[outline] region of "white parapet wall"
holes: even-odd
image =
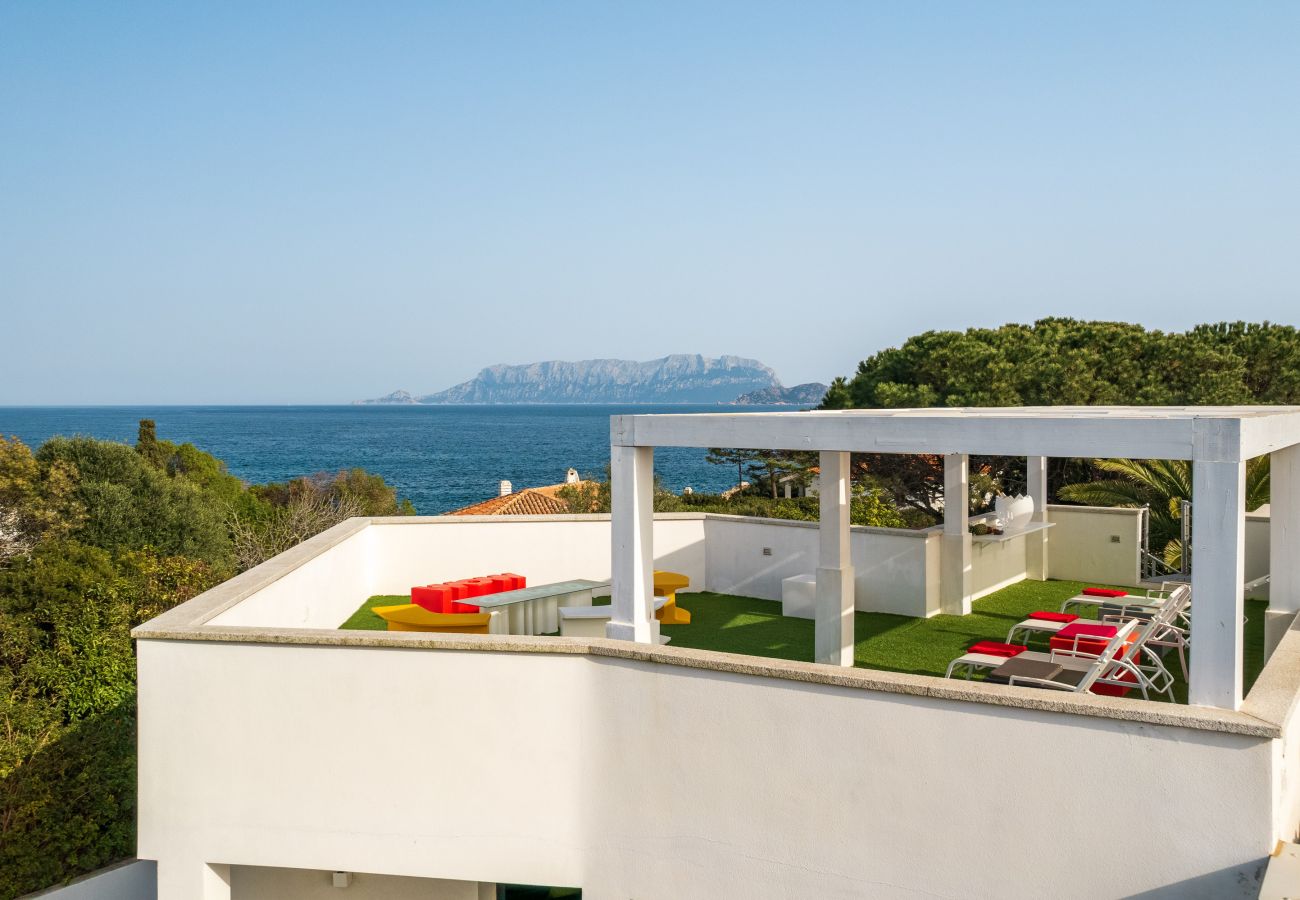
[[[1027,572],[1027,538],[1024,534],[994,539],[982,539],[977,537],[972,543],[971,566],[971,589],[973,598],[978,599],[1009,585],[1025,580]]]
[[[550,517],[416,517],[347,522],[236,580],[249,582],[248,598],[218,614],[212,625],[336,628],[368,597],[378,594],[405,595],[412,586],[508,571],[527,576],[530,584],[610,577],[610,525],[609,516],[558,516]],[[693,590],[707,590],[780,601],[782,579],[816,571],[819,536],[816,523],[698,514],[659,514],[654,521],[655,567],[687,574]],[[937,614],[940,606],[940,529],[910,530],[854,526],[850,540],[857,610],[925,617]],[[1139,510],[1062,506],[1048,508],[1054,526],[1047,530],[1051,578],[1126,585],[1139,585]],[[970,581],[973,597],[980,597],[1027,577],[1027,542],[1033,535],[999,540],[975,539],[972,550]],[[1247,519],[1247,580],[1267,572],[1268,519],[1253,515]]]
[[[1244,577],[1247,584],[1257,583],[1270,574],[1270,529],[1271,519],[1269,510],[1267,506],[1247,514],[1245,518],[1245,546]],[[1256,596],[1264,591],[1257,591]]]
[[[371,595],[406,595],[415,586],[505,572],[524,575],[532,585],[577,579],[608,580],[610,576],[610,522],[608,516],[500,517],[418,517],[349,521],[274,560],[264,586],[211,620],[213,625],[336,628]],[[695,591],[706,584],[705,516],[699,514],[659,515],[655,523],[656,566],[688,575]],[[239,578],[258,577],[257,569]]]
[[[445,517],[415,523],[396,519],[375,526],[377,570],[374,593],[406,594],[412,585],[433,583],[500,572],[512,572],[526,576],[530,585],[578,579],[607,580],[611,577],[610,524],[609,516],[536,517],[504,516],[500,517]],[[663,514],[654,523],[655,566],[688,575],[695,590],[703,589],[706,561],[704,516]]]
[[[818,532],[816,523],[710,515],[705,522],[709,590],[780,601],[782,579],[815,572],[818,564]],[[861,611],[887,612],[915,616],[934,615],[939,609],[939,536],[938,532],[854,526],[850,538],[850,551],[855,574],[855,608]]]
[[[412,586],[508,571],[526,576],[532,585],[580,578],[604,581],[610,577],[610,521],[608,516],[555,516],[551,517],[410,517],[345,523],[268,563],[266,572],[255,570],[236,579],[251,582],[247,598],[216,615],[213,625],[336,628],[370,595],[406,595]],[[687,574],[693,590],[709,590],[780,601],[781,579],[817,569],[817,523],[694,514],[659,514],[654,521],[655,567]],[[933,615],[939,610],[939,532],[853,527],[850,544],[855,569],[856,609],[919,616]],[[999,565],[978,566],[975,575],[991,584],[1006,581],[1005,549],[989,551]],[[1018,546],[1019,574],[1023,578],[1023,544]]]
[[[156,866],[152,860],[127,860],[76,879],[69,883],[28,896],[28,900],[39,898],[43,900],[155,900],[157,895]]]
[[[1141,546],[1140,509],[1050,505],[1048,509],[1048,516],[1054,527],[1047,531],[1050,578],[1138,587],[1141,583],[1140,550]]]
[[[1139,557],[1141,542],[1141,511],[1137,509],[1052,505],[1047,510],[1054,527],[1048,530],[1050,578],[1133,586],[1141,586],[1141,567]],[[1244,577],[1245,583],[1260,582],[1269,574],[1269,513],[1267,507],[1246,515]],[[1262,586],[1253,596],[1262,596],[1267,586]]]
[[[1250,897],[1274,837],[1275,741],[1265,736],[1055,711],[1035,699],[1017,708],[884,689],[906,677],[875,674],[876,687],[811,682],[764,674],[692,665],[717,654],[649,649],[637,658],[539,651],[535,638],[525,652],[474,651],[464,638],[450,648],[364,645],[398,636],[352,636],[358,645],[323,646],[289,634],[268,643],[146,638],[140,642],[140,856],[158,859],[162,900],[179,898],[202,862],[432,878],[581,886],[590,897],[752,898],[898,896],[1210,897]],[[1132,716],[1133,701],[1109,701],[1108,706]]]

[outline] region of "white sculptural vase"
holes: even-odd
[[[1032,497],[1020,495],[1012,497],[1003,495],[996,498],[995,503],[995,514],[1002,530],[1006,535],[1022,531],[1029,525],[1035,510],[1035,505]]]

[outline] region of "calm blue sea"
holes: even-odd
[[[443,512],[496,496],[500,479],[509,479],[516,488],[560,483],[570,465],[586,476],[602,476],[609,459],[609,416],[620,413],[718,411],[712,406],[501,406],[107,407],[0,407],[0,434],[16,436],[34,448],[51,436],[79,434],[134,444],[138,419],[154,418],[160,439],[192,443],[226,461],[232,473],[251,483],[278,481],[295,476],[358,466],[382,475],[424,515]],[[665,448],[656,450],[656,470],[665,487],[677,493],[689,485],[698,491],[720,491],[735,483],[734,468],[707,464],[704,450]]]

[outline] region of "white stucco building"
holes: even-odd
[[[571,886],[594,898],[843,897],[1254,897],[1268,855],[1300,825],[1300,634],[1291,625],[1300,600],[1300,409],[1048,409],[626,416],[612,422],[613,516],[353,519],[139,627],[140,857],[158,861],[158,897],[494,897],[497,883]],[[1051,455],[1190,459],[1196,502],[1190,705],[1057,693],[852,667],[853,610],[963,614],[980,595],[1023,579],[1061,578],[1137,584],[1137,511],[1046,506],[1045,471]],[[612,580],[613,618],[607,639],[338,631],[362,599],[476,571],[520,571],[534,584],[577,578]],[[922,532],[847,526],[847,458],[851,451],[943,454],[950,494],[964,496],[969,454],[1026,455],[1041,527],[999,542],[971,537],[964,505],[950,504],[945,526]],[[653,446],[740,446],[821,451],[821,524],[651,512]],[[783,577],[817,572],[816,664],[660,646],[651,612],[651,570],[685,572],[695,588],[778,600]],[[1243,584],[1269,577],[1270,656],[1249,694],[1242,683]],[[1242,496],[1245,460],[1265,453],[1273,456],[1271,521],[1248,522]],[[348,888],[333,888],[333,872],[350,873]]]

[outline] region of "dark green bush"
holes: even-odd
[[[41,462],[62,461],[73,465],[79,474],[76,496],[85,509],[85,520],[73,534],[78,541],[108,550],[151,547],[164,554],[190,556],[224,568],[231,566],[232,550],[227,524],[229,509],[223,501],[187,479],[171,477],[126,445],[78,437],[49,439],[36,454]]]
[[[57,884],[135,853],[136,774],[135,769],[135,710],[132,698],[56,731],[18,767],[0,774],[0,897],[4,900]]]

